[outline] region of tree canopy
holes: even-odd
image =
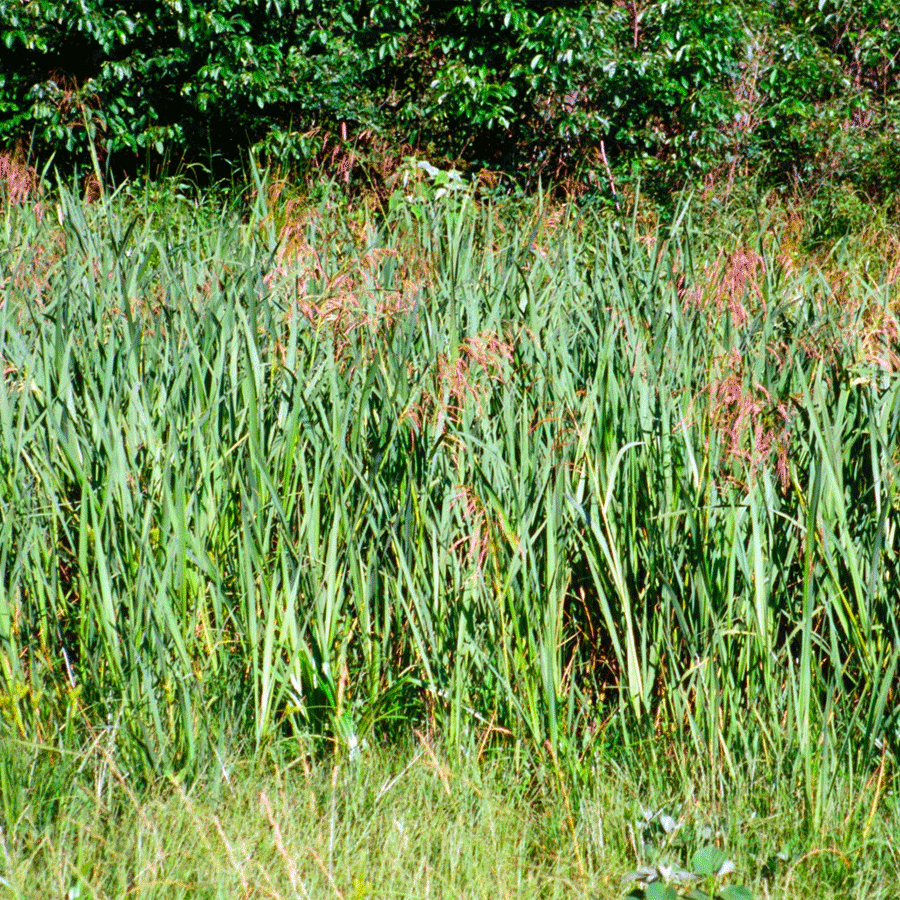
[[[900,188],[900,36],[894,0],[615,0],[587,3],[574,0],[470,0],[466,2],[310,0],[0,0],[0,145],[25,145],[36,157],[54,155],[58,164],[86,159],[90,141],[101,156],[136,168],[157,157],[234,159],[248,149],[272,161],[293,164],[352,158],[353,163],[403,147],[535,181],[537,177],[575,179],[602,187],[641,173],[670,188],[700,179],[733,178],[749,173],[768,182],[813,188],[827,179],[871,198]]]

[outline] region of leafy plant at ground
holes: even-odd
[[[725,883],[735,870],[735,865],[716,844],[702,844],[691,854],[688,869],[678,868],[685,848],[684,821],[677,821],[667,814],[642,810],[642,815],[631,834],[634,846],[641,856],[652,858],[652,864],[643,865],[625,878],[636,885],[628,896],[648,900],[675,900],[679,897],[686,897],[692,900],[752,900],[752,892],[740,885]],[[656,841],[646,839],[652,834],[659,835],[662,840]]]

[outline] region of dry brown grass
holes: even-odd
[[[40,185],[38,175],[34,168],[21,160],[19,153],[8,152],[0,152],[0,198],[5,198],[10,204],[21,205],[38,196],[40,192]]]
[[[419,400],[406,410],[406,416],[412,423],[416,432],[421,432],[430,421],[440,434],[447,424],[458,421],[469,400],[473,400],[480,416],[486,414],[483,402],[495,385],[501,385],[506,382],[513,363],[514,340],[489,331],[484,331],[463,340],[459,346],[439,355],[431,369],[422,379],[423,389]]]
[[[732,251],[720,251],[715,260],[704,267],[701,281],[683,294],[683,305],[685,309],[692,306],[704,310],[710,325],[724,314],[729,314],[734,328],[738,329],[747,324],[752,314],[759,312],[766,314],[766,301],[763,286],[766,273],[766,264],[764,259],[756,250],[740,245]]]
[[[4,264],[0,269],[0,305],[4,304],[7,293],[6,288],[30,295],[39,306],[44,306],[44,297],[49,288],[50,271],[62,256],[65,250],[65,239],[59,229],[40,228],[40,241],[23,241],[17,245],[13,244]],[[43,223],[48,206],[40,179],[35,169],[23,161],[21,153],[14,151],[0,152],[0,213],[10,213],[12,206],[20,210],[32,210],[39,226]]]
[[[746,358],[736,346],[713,356],[704,388],[691,404],[692,412],[699,404],[704,407],[710,435],[716,435],[722,442],[724,454],[719,461],[719,477],[726,482],[738,483],[744,490],[748,489],[761,469],[773,466],[782,490],[789,489],[789,456],[792,410],[790,399],[776,397],[754,378],[758,353],[774,356],[780,368],[784,363],[782,347],[769,346],[746,349]],[[767,261],[759,251],[740,243],[731,251],[722,250],[704,268],[696,284],[679,290],[684,310],[694,307],[702,312],[709,335],[716,334],[722,316],[727,316],[735,333],[745,332],[753,318],[764,318],[770,315],[766,293]]]
[[[426,260],[405,249],[373,246],[368,239],[365,225],[359,224],[349,236],[323,230],[322,214],[296,199],[289,199],[278,214],[283,220],[279,233],[279,248],[273,269],[265,276],[264,282],[269,289],[286,301],[289,319],[298,311],[314,328],[331,337],[337,358],[343,357],[354,333],[368,344],[395,326],[401,318],[412,313],[426,277],[428,265]],[[338,256],[323,257],[318,247],[342,245],[345,251]],[[387,261],[392,260],[392,275],[387,274]]]
[[[800,353],[821,363],[826,372],[853,347],[855,358],[853,384],[869,383],[900,370],[900,238],[879,231],[859,236],[850,256],[852,264],[841,264],[831,247],[812,252],[804,244],[805,225],[802,211],[791,207],[781,213],[761,242],[737,239],[732,249],[720,249],[691,282],[685,274],[675,277],[683,308],[699,310],[710,338],[717,333],[724,316],[739,339],[751,328],[764,327],[775,310],[768,308],[775,298],[779,307],[813,303],[816,315],[805,316],[801,332],[790,335],[790,348],[777,338],[764,345],[740,339],[742,350],[727,347],[712,357],[706,385],[691,404],[692,411],[701,402],[711,431],[722,439],[725,452],[718,475],[727,481],[739,480],[745,489],[762,468],[773,466],[783,490],[789,487],[790,430],[795,397],[776,397],[755,378],[764,357],[780,371],[790,363],[788,353]],[[655,242],[646,242],[647,253],[660,252]]]

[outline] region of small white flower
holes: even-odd
[[[675,833],[682,828],[682,823],[677,822],[673,817],[664,814],[660,816],[660,823],[666,834],[670,835]]]
[[[716,878],[722,878],[734,872],[736,867],[732,860],[726,860],[719,869]]]

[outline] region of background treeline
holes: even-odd
[[[86,161],[91,139],[104,163],[132,170],[153,162],[188,159],[229,164],[249,147],[269,161],[340,171],[348,180],[381,178],[410,149],[534,181],[539,177],[613,192],[638,175],[661,189],[731,182],[740,176],[813,194],[824,186],[837,204],[879,202],[900,188],[900,37],[895,0],[692,0],[584,2],[497,0],[434,3],[423,0],[92,0],[0,0],[0,145],[24,147],[40,160],[54,152],[56,163]]]

